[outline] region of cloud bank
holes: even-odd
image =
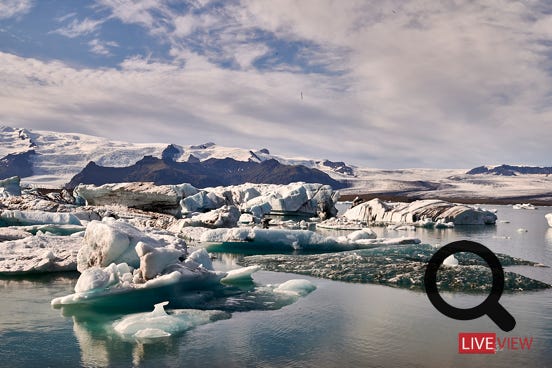
[[[0,56],[0,121],[6,124],[42,129],[81,132],[140,142],[159,141],[188,145],[211,140],[224,145],[260,148],[267,147],[279,154],[344,160],[361,166],[386,167],[471,167],[488,163],[551,164],[552,118],[552,7],[541,1],[495,1],[479,4],[469,1],[440,2],[362,1],[246,1],[224,2],[196,1],[177,8],[173,1],[98,0],[85,16],[69,17],[61,27],[52,19],[52,28],[67,39],[80,38],[91,58],[111,58],[127,46],[116,35],[131,26],[145,31],[166,53],[145,52],[124,54],[116,65],[75,65],[62,57],[50,59],[21,55],[3,50]]]

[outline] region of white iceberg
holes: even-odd
[[[81,239],[72,237],[60,236],[36,235],[17,240],[0,242],[0,274],[15,274],[38,273],[73,271],[77,270],[77,253],[82,243]]]
[[[533,210],[537,209],[535,206],[530,203],[523,203],[521,204],[515,204],[511,207],[514,209],[519,210]]]
[[[2,223],[6,226],[19,226],[28,225],[51,224],[56,224],[60,225],[64,224],[75,225],[81,225],[81,223],[77,217],[71,213],[62,213],[38,211],[5,210],[0,215],[0,224]]]
[[[21,195],[20,178],[17,176],[6,178],[7,179],[0,180],[0,198],[19,196]]]
[[[330,186],[319,184],[311,184],[299,182],[287,185],[265,184],[254,184],[248,183],[240,185],[223,187],[205,188],[194,196],[185,198],[181,201],[182,213],[188,213],[198,211],[203,212],[217,208],[223,205],[236,205],[242,212],[250,213],[257,218],[261,218],[265,215],[271,213],[287,214],[294,213],[309,215],[322,215],[328,217],[334,216],[337,212],[334,205],[339,196],[339,192],[334,192]]]
[[[33,236],[33,234],[23,229],[15,228],[10,228],[0,227],[0,242],[6,241],[13,240],[23,239],[27,237]]]
[[[156,234],[151,231],[148,235],[127,223],[109,218],[104,218],[104,221],[93,221],[88,224],[84,237],[83,245],[78,254],[78,270],[82,272],[86,269],[95,266],[104,267],[112,263],[126,263],[135,268],[139,267],[139,256],[136,251],[135,247],[140,242],[156,248],[166,247],[181,251],[185,251],[185,246],[184,242],[175,237],[167,239],[166,237],[158,236],[152,237]]]
[[[316,289],[316,286],[311,282],[307,280],[303,279],[293,279],[285,282],[277,286],[274,290],[274,292],[282,293],[291,295],[296,296],[304,296],[310,293]]]
[[[199,290],[219,285],[222,279],[230,273],[214,271],[207,252],[202,248],[195,251],[183,262],[174,250],[163,248],[149,248],[142,243],[136,244],[137,252],[141,254],[139,268],[134,268],[125,263],[113,264],[103,268],[96,266],[83,271],[76,284],[74,294],[56,298],[51,301],[52,306],[59,307],[65,305],[88,303],[109,303],[115,297],[124,296],[123,302],[132,303],[131,295],[146,291],[153,291],[142,302],[154,301],[158,302],[160,298],[173,295],[180,290]],[[248,274],[255,272],[259,268],[249,267],[245,270],[236,270],[231,272],[228,281],[242,280]],[[173,289],[162,289],[169,286]]]
[[[88,205],[92,205],[96,206],[117,204],[123,206],[149,211],[169,213],[175,215],[179,213],[179,203],[183,196],[190,195],[197,193],[197,189],[189,184],[173,185],[155,185],[150,182],[135,182],[131,183],[105,184],[100,186],[79,184],[74,190],[74,194],[77,198],[77,201],[83,201]]]
[[[545,215],[545,217],[547,221],[549,226],[552,227],[552,213],[549,213]]]
[[[169,226],[168,230],[176,233],[180,233],[182,228],[189,227],[207,227],[211,228],[228,227],[236,227],[241,214],[239,210],[236,206],[230,205],[231,206],[225,205],[209,212],[194,215],[189,218],[180,219]]]
[[[115,331],[124,337],[132,337],[138,339],[152,339],[169,336],[187,331],[197,326],[225,318],[229,318],[229,314],[219,311],[208,311],[189,309],[176,310],[169,314],[163,308],[169,303],[165,301],[161,303],[155,304],[153,312],[133,314],[124,317],[120,320],[112,324]]]
[[[205,231],[201,237],[201,242],[218,244],[225,243],[236,244],[241,244],[245,247],[258,249],[293,250],[324,251],[336,251],[375,247],[381,245],[419,243],[421,241],[416,238],[385,238],[377,239],[375,233],[369,229],[358,230],[345,236],[334,237],[330,236],[324,236],[318,233],[308,230],[274,229],[244,228],[234,228],[230,229],[216,229]]]
[[[449,227],[455,225],[472,225],[493,224],[496,222],[497,216],[492,212],[464,205],[455,204],[439,200],[419,200],[411,203],[393,202],[385,202],[376,198],[372,200],[362,203],[346,211],[343,216],[350,221],[357,221],[369,224],[381,225],[394,224],[408,224],[423,227],[430,227],[434,226],[443,227]]]

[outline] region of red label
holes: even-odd
[[[458,352],[461,354],[494,354],[496,350],[496,333],[487,333],[479,332],[477,333],[459,333],[458,338]]]

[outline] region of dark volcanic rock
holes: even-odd
[[[303,166],[284,165],[273,159],[259,163],[238,161],[230,158],[220,159],[211,159],[201,162],[178,162],[160,159],[150,156],[146,156],[135,164],[127,167],[104,167],[91,162],[65,186],[72,189],[79,184],[89,184],[102,185],[108,183],[133,182],[152,182],[157,185],[189,183],[196,187],[227,186],[248,183],[287,184],[300,181],[310,183],[318,183],[330,185],[335,189],[343,188],[344,184],[333,179],[321,171]]]
[[[9,154],[0,159],[0,179],[3,179],[14,176],[19,176],[20,178],[32,176],[33,174],[31,156],[35,154],[35,150],[30,150],[25,152],[13,154]]]
[[[484,166],[477,167],[468,171],[466,174],[470,175],[481,174],[486,174],[508,176],[513,176],[527,174],[542,174],[547,175],[552,174],[552,167],[542,167],[524,166],[520,166],[506,165],[505,164],[491,168]]]

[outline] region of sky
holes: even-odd
[[[92,0],[88,1],[26,0],[0,0],[0,125],[52,131],[84,133],[133,142],[164,142],[185,145],[212,141],[221,145],[248,148],[268,148],[273,154],[343,161],[365,167],[392,168],[418,167],[439,168],[464,168],[501,163],[552,166],[552,3],[548,1],[394,1],[286,0],[268,1]]]

